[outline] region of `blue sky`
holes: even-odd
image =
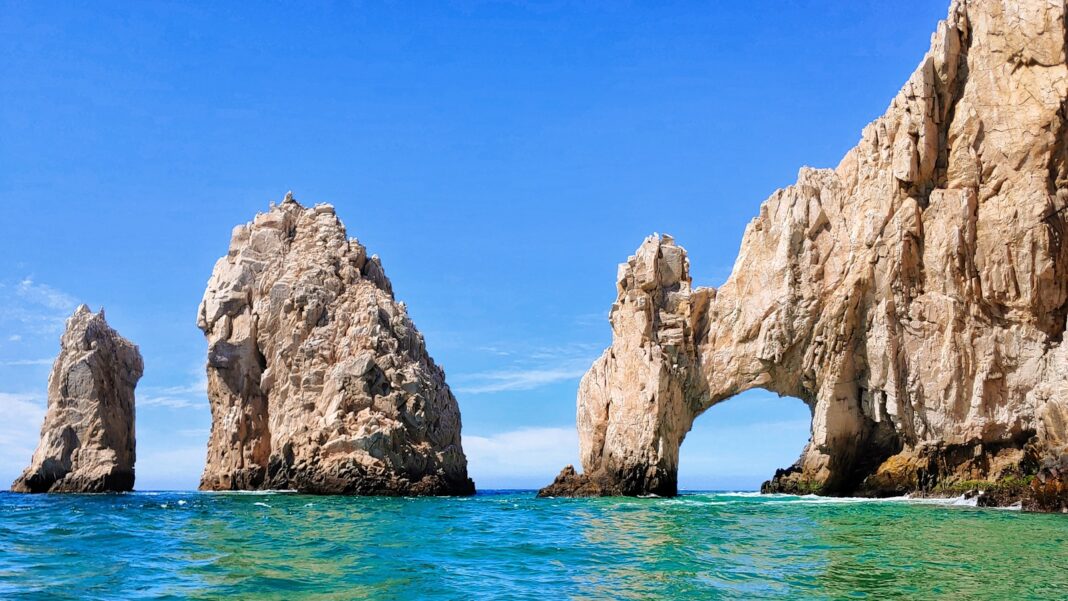
[[[748,2],[567,3],[557,2],[269,3],[251,10],[238,3],[0,3],[0,194],[5,199],[0,248],[0,481],[11,481],[30,459],[43,413],[47,377],[65,317],[81,302],[105,307],[110,323],[141,347],[147,367],[138,389],[138,489],[191,488],[198,482],[210,420],[202,373],[206,345],[195,324],[196,308],[215,260],[225,252],[230,231],[291,189],[303,203],[331,202],[352,234],[377,254],[459,399],[471,471],[480,488],[541,486],[577,455],[573,405],[578,378],[611,339],[606,314],[614,298],[615,270],[650,232],[671,232],[689,251],[695,285],[719,285],[729,273],[745,225],[775,189],[792,183],[800,166],[832,167],[859,138],[861,128],[883,111],[923,55],[946,1],[758,1]],[[796,458],[808,436],[808,410],[799,402],[755,390],[715,407],[698,420],[682,451],[680,482],[686,488],[750,488]]]

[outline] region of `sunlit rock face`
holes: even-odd
[[[120,335],[107,324],[103,310],[95,314],[82,304],[68,320],[61,341],[61,347],[48,381],[47,409],[38,444],[30,465],[12,485],[12,491],[31,493],[54,492],[119,492],[132,490],[134,482],[135,444],[135,387],[143,372],[143,363],[138,348]]]
[[[563,474],[546,493],[675,494],[679,446],[694,419],[713,404],[755,387],[802,399],[812,409],[812,437],[796,465],[775,475],[764,490],[878,495],[938,489],[955,483],[1054,470],[1068,451],[1068,354],[1062,341],[1068,315],[1068,161],[1066,127],[1065,3],[1045,0],[956,0],[933,36],[931,48],[884,115],[865,128],[860,142],[835,169],[801,169],[797,183],[770,196],[747,228],[733,272],[723,287],[691,289],[684,252],[668,238],[651,237],[621,269],[612,317],[613,344],[582,379],[578,399],[578,423],[584,474]]]
[[[212,424],[202,490],[289,489],[306,492],[384,495],[435,495],[474,493],[460,439],[461,423],[458,406],[439,368],[427,353],[423,339],[410,320],[403,303],[397,302],[377,256],[368,257],[363,246],[348,236],[329,204],[306,209],[289,196],[281,203],[234,230],[228,254],[217,262],[200,307],[198,323],[209,343],[207,372]]]

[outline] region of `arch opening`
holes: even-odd
[[[812,411],[802,399],[783,396],[761,389],[752,389],[715,404],[697,417],[679,449],[678,488],[680,492],[705,491],[759,491],[762,484],[772,478],[777,470],[793,465],[802,455],[811,435]]]

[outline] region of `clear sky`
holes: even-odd
[[[80,301],[106,310],[109,323],[140,346],[147,368],[137,390],[138,489],[194,488],[202,467],[210,418],[204,387],[205,343],[194,319],[213,262],[226,251],[230,230],[290,191],[303,203],[332,202],[351,234],[376,253],[460,401],[471,472],[480,488],[541,486],[578,455],[573,416],[578,378],[611,339],[606,313],[615,297],[615,268],[652,232],[669,232],[689,251],[695,285],[720,285],[730,271],[744,227],[772,191],[793,182],[800,166],[832,167],[859,138],[862,127],[882,112],[923,55],[947,0],[683,2],[412,2],[222,3],[150,2],[38,3],[0,1],[0,305],[0,486],[13,480],[30,459],[43,416],[47,378],[64,320]],[[803,403],[756,390],[719,405],[701,417],[682,449],[680,484],[686,488],[752,488],[797,457],[807,437],[810,416]]]

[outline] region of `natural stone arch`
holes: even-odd
[[[643,494],[676,495],[679,448],[696,419],[709,408],[749,389],[760,388],[781,395],[799,398],[813,409],[812,438],[802,457],[821,472],[830,492],[848,471],[854,454],[846,447],[839,452],[820,452],[821,448],[852,445],[865,431],[874,431],[859,414],[847,412],[841,404],[818,402],[819,391],[803,382],[792,353],[783,351],[776,319],[767,319],[767,312],[753,303],[721,315],[717,322],[730,325],[721,330],[708,321],[721,302],[712,288],[692,289],[686,252],[668,236],[651,236],[621,268],[617,284],[618,298],[611,311],[613,344],[582,379],[579,392],[578,422],[581,458],[587,475],[609,494]],[[754,326],[748,316],[764,317]],[[830,393],[840,393],[841,386],[830,388]]]
[[[861,141],[835,169],[801,169],[797,183],[772,195],[746,229],[734,271],[722,287],[691,289],[685,252],[668,237],[650,237],[618,273],[618,298],[612,310],[613,343],[580,382],[577,416],[584,476],[566,470],[544,494],[675,494],[679,443],[701,411],[744,390],[759,388],[802,399],[813,408],[812,438],[794,469],[778,474],[768,490],[806,490],[834,494],[894,494],[964,480],[1033,473],[1038,463],[1068,463],[1068,350],[1063,343],[1068,301],[1068,122],[1064,117],[1068,96],[1064,2],[957,0],[933,37],[930,50],[885,114],[865,129]]]

